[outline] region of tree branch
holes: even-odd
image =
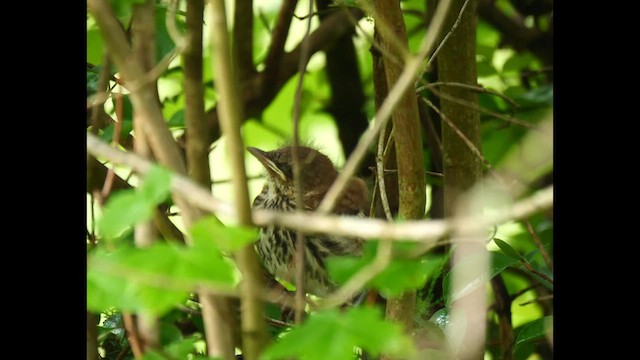
[[[509,360],[513,359],[513,355],[512,348],[515,340],[511,316],[511,297],[510,297],[501,274],[491,279],[491,284],[494,294],[495,303],[494,304],[494,309],[497,316],[499,325],[500,345],[502,349],[501,358],[505,360]]]
[[[415,93],[412,89],[404,88],[408,90],[404,92],[393,112],[393,128],[395,132],[395,145],[398,174],[399,216],[403,219],[420,219],[424,216],[425,200],[425,182],[424,165],[418,108]],[[387,86],[392,87],[398,82],[403,70],[403,64],[398,64],[391,59],[405,59],[404,53],[408,52],[408,46],[406,30],[399,0],[381,0],[373,3],[376,10],[376,28],[379,22],[383,24],[394,24],[387,32],[381,32],[380,45],[383,50],[383,57]],[[413,328],[413,316],[415,305],[416,293],[415,290],[406,292],[400,296],[388,299],[386,309],[386,318],[401,323],[407,333],[411,333]],[[381,248],[384,241],[380,243]]]
[[[407,220],[400,223],[392,223],[379,219],[329,215],[322,216],[315,213],[293,214],[256,209],[252,211],[253,221],[257,226],[275,225],[303,231],[307,233],[324,233],[368,239],[393,239],[399,241],[412,241],[426,243],[434,243],[439,239],[450,234],[453,230],[460,231],[484,231],[488,228],[508,221],[521,219],[553,206],[553,186],[549,186],[514,204],[510,208],[501,210],[494,213],[462,218],[457,220]],[[172,173],[171,190],[180,194],[194,206],[210,212],[223,214],[232,218],[237,216],[234,207],[212,196],[210,192],[183,175]],[[87,134],[87,151],[97,157],[105,158],[117,164],[129,167],[141,174],[145,174],[151,169],[152,163],[137,156],[111,147],[91,134]]]
[[[253,22],[253,0],[235,0],[235,5],[233,23],[233,32],[232,30],[233,41],[232,45],[233,49],[233,60],[236,65],[237,77],[240,84],[246,84],[244,82],[256,74],[256,70],[253,61],[253,31],[254,27]]]
[[[226,138],[226,143],[232,169],[232,178],[235,197],[235,206],[240,224],[248,226],[252,225],[251,213],[244,160],[244,147],[240,131],[243,115],[237,83],[236,71],[232,66],[230,49],[228,38],[227,25],[224,0],[211,0],[211,36],[214,65],[214,72],[217,90],[220,95],[218,110],[222,128]],[[261,273],[257,255],[251,243],[237,252],[237,264],[244,278],[240,281],[241,295],[241,316],[243,351],[243,357],[248,360],[256,360],[268,343],[268,336],[264,319],[264,305],[259,296],[262,292]]]
[[[282,5],[279,11],[275,26],[271,35],[271,40],[264,64],[264,69],[261,74],[262,78],[262,94],[272,98],[276,92],[276,80],[279,76],[281,71],[281,60],[285,52],[284,48],[289,31],[291,22],[298,0],[284,0]]]
[[[133,5],[132,33],[133,37],[133,49],[134,55],[145,71],[151,70],[155,65],[156,36],[154,0],[148,0],[144,3]],[[145,352],[151,349],[158,349],[160,345],[159,334],[159,323],[156,316],[139,312],[136,324],[138,332],[143,340],[142,347]],[[138,113],[134,111],[133,120],[133,125],[136,136],[134,140],[134,150],[139,156],[149,159],[153,158],[147,135],[144,129],[144,118],[140,117]],[[136,225],[134,229],[134,242],[137,247],[149,247],[154,243],[157,237],[154,225],[152,220],[148,220]],[[157,103],[159,103],[156,81],[145,84],[145,91],[153,92]]]
[[[182,55],[182,62],[184,70],[184,81],[185,103],[184,112],[187,138],[186,149],[186,154],[189,176],[204,187],[211,187],[211,178],[209,162],[209,145],[207,133],[208,129],[204,118],[205,114],[202,53],[203,45],[204,0],[187,0],[186,28],[186,37],[187,41]]]

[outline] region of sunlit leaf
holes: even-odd
[[[153,205],[141,200],[140,196],[132,189],[128,190],[122,190],[112,194],[109,200],[104,207],[102,215],[98,220],[96,224],[101,235],[108,239],[116,238],[133,225],[151,218],[153,214]]]
[[[97,251],[89,255],[87,277],[87,307],[97,311],[111,307],[131,311],[146,311],[157,315],[161,315],[177,304],[185,301],[188,297],[188,293],[194,289],[197,284],[206,283],[215,286],[232,287],[236,280],[232,264],[224,259],[219,254],[201,251],[201,248],[172,245],[165,243],[158,243],[146,248],[123,247],[112,252]]]
[[[325,359],[340,360],[351,360],[354,356],[354,348],[359,347],[373,356],[384,354],[394,357],[406,358],[415,352],[415,348],[410,338],[404,334],[399,324],[385,321],[381,312],[378,308],[363,307],[359,308],[352,308],[343,313],[334,309],[320,312],[312,313],[306,321],[298,327],[293,329],[265,351],[262,360],[287,358],[298,356],[308,360],[321,360]]]
[[[492,239],[496,245],[501,249],[504,254],[514,259],[518,260],[522,260],[524,258],[512,247],[506,242],[497,238]]]
[[[193,224],[190,230],[191,235],[194,239],[198,239],[203,241],[209,241],[216,245],[221,250],[225,252],[234,252],[257,240],[259,236],[259,231],[255,228],[251,228],[240,226],[225,226],[216,218],[212,216],[203,218]]]

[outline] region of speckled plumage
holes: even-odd
[[[257,196],[253,203],[254,208],[282,211],[296,211],[296,201],[292,178],[291,146],[287,146],[270,152],[264,152],[254,148],[248,149],[266,167],[266,181],[261,193]],[[326,296],[335,286],[326,276],[325,261],[328,256],[354,255],[359,256],[362,251],[362,239],[322,234],[310,234],[305,237],[305,288],[307,292],[320,296]],[[267,271],[275,276],[295,284],[296,268],[294,259],[296,238],[296,231],[272,226],[268,226],[260,229],[260,238],[256,244],[256,249]],[[303,194],[303,203],[306,211],[312,211],[316,209],[338,174],[333,164],[325,155],[314,149],[306,147],[299,147],[299,156],[302,166],[301,171]],[[340,215],[363,216],[368,204],[366,186],[361,179],[353,178],[338,202],[333,212]]]

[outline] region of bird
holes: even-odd
[[[266,151],[253,147],[247,147],[248,152],[258,159],[265,170],[265,182],[261,192],[257,195],[252,204],[252,209],[262,209],[285,212],[296,212],[296,194],[293,176],[292,145],[286,145],[271,151]],[[307,293],[322,297],[327,295],[336,289],[336,284],[327,276],[326,259],[331,256],[362,256],[363,239],[359,238],[325,234],[305,234],[304,265],[304,286]],[[296,285],[296,263],[295,259],[297,235],[295,230],[270,225],[260,228],[260,234],[255,247],[264,266],[270,275]],[[300,167],[303,211],[315,211],[339,174],[333,163],[325,154],[311,147],[299,145],[297,150]],[[332,214],[346,216],[365,216],[368,206],[368,191],[365,182],[357,177],[352,177],[333,209]]]

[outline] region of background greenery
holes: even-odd
[[[157,318],[158,347],[146,349],[143,359],[173,359],[206,358],[203,321],[195,289],[201,285],[232,291],[241,277],[231,255],[256,238],[257,230],[232,224],[223,216],[205,216],[190,227],[185,226],[169,194],[170,173],[158,166],[142,180],[127,168],[93,163],[89,158],[87,181],[87,282],[88,336],[93,336],[100,359],[134,359],[125,318],[142,314]],[[507,120],[514,119],[527,125],[540,124],[549,117],[553,106],[552,0],[477,0],[476,58],[478,85],[492,92],[479,93],[482,154],[486,161],[485,171],[509,166],[523,149],[523,139],[537,130]],[[262,357],[268,359],[301,356],[306,359],[351,359],[365,352],[369,358],[384,354],[401,358],[446,358],[444,331],[448,322],[448,309],[454,295],[449,294],[450,248],[444,247],[410,259],[395,258],[387,269],[367,284],[386,298],[414,288],[417,292],[414,339],[403,332],[401,327],[386,320],[378,307],[353,307],[342,314],[333,310],[310,312],[308,319],[298,327],[269,321],[268,329],[273,341]],[[552,359],[553,272],[540,250],[539,242],[553,260],[553,214],[549,211],[498,226],[487,247],[491,254],[490,279],[484,279],[490,293],[485,358]],[[376,112],[374,100],[374,69],[372,60],[373,18],[368,12],[359,22],[351,39],[355,53],[362,103],[356,111],[363,115],[364,123],[344,121],[336,112],[336,91],[341,85],[328,77],[326,51],[316,51],[309,60],[302,88],[300,126],[300,139],[321,149],[341,168],[361,133],[349,130],[366,128]],[[248,110],[241,129],[244,145],[270,150],[293,139],[292,115],[298,75],[294,70],[290,78],[284,79],[271,100],[267,95],[257,111]],[[135,110],[126,91],[115,82],[121,75],[110,61],[108,95],[99,111],[88,106],[87,129],[111,143],[118,130],[121,149],[132,149]],[[184,144],[185,113],[184,68],[179,55],[157,77],[157,91],[165,123],[179,143]],[[108,54],[103,35],[92,14],[87,11],[87,100],[89,105],[107,89],[101,87],[101,74]],[[259,71],[264,65],[282,2],[265,0],[253,2],[253,19],[253,62]],[[232,171],[223,135],[209,128],[211,189],[214,197],[230,202],[235,200],[230,182]],[[410,0],[401,2],[411,53],[417,50],[437,1]],[[178,235],[168,236],[166,230],[158,232],[158,241],[146,248],[135,247],[133,226],[163,216],[194,241],[192,246],[183,246]],[[204,105],[209,117],[220,100],[215,85],[207,19],[205,15],[202,59],[203,63]],[[155,63],[160,63],[176,49],[166,25],[168,1],[156,1],[153,6],[155,19]],[[376,242],[368,242],[362,259],[335,259],[330,264],[331,275],[340,283],[374,258]],[[442,177],[427,176],[427,218],[440,218]],[[110,0],[118,19],[130,36],[134,7],[146,2],[141,0]],[[528,195],[554,182],[552,162],[525,176],[531,181],[524,193]],[[245,152],[250,198],[254,198],[262,187],[261,165]],[[291,51],[303,40],[306,20],[293,17],[284,50]],[[438,159],[429,146],[423,121],[425,170],[439,173]],[[372,184],[374,175],[369,168],[376,165],[371,155],[358,173]],[[182,1],[175,19],[178,29],[184,32],[186,6]],[[283,315],[278,306],[267,303],[266,316],[279,320]],[[294,14],[305,17],[309,5],[307,1],[299,1]],[[422,77],[426,82],[437,82],[437,64]],[[418,93],[438,105],[439,97],[427,89]],[[234,1],[227,1],[227,19],[234,19]],[[431,110],[429,120],[440,130],[440,118]],[[321,26],[317,16],[312,17],[312,32]],[[106,169],[115,168],[116,180],[109,180]],[[359,2],[333,5],[359,7]],[[455,266],[474,266],[471,260]],[[113,188],[104,192],[106,182]]]

